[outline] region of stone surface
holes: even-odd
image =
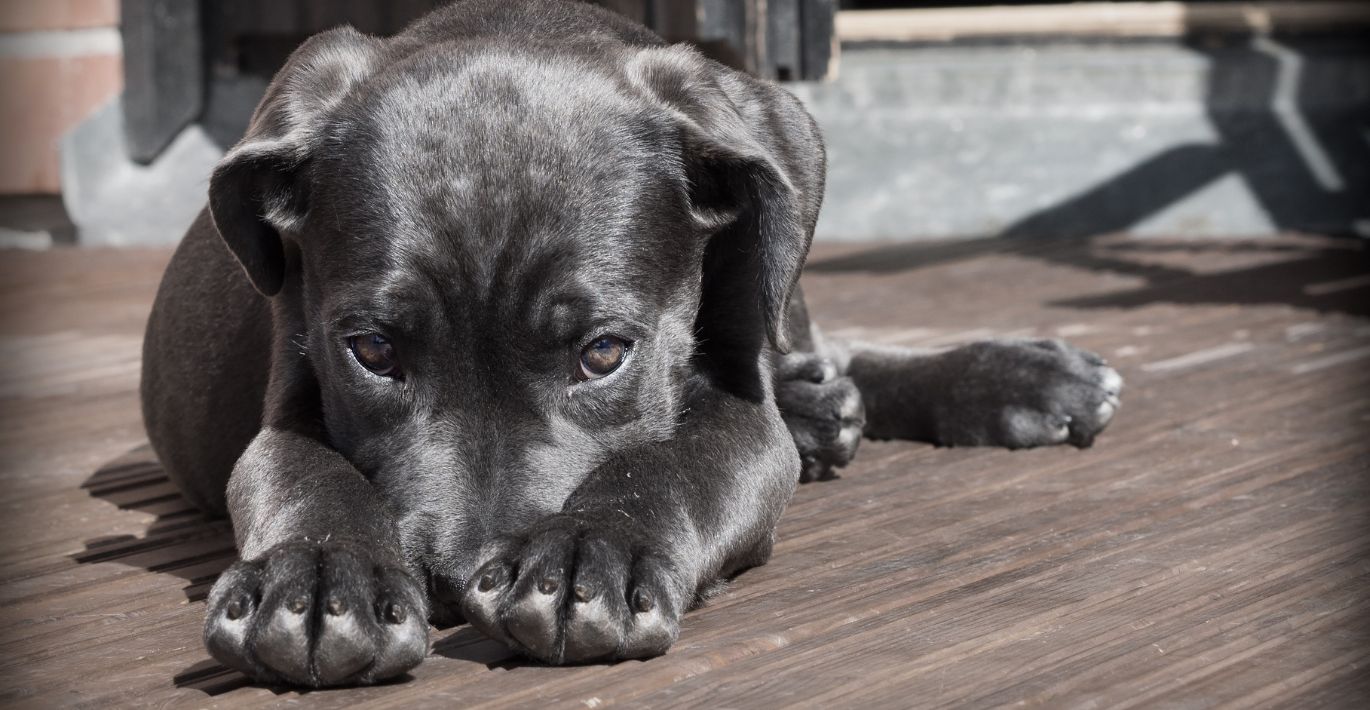
[[[1370,53],[1349,39],[1259,40],[1235,39],[1222,43],[1156,41],[1090,43],[1044,40],[1029,43],[844,47],[838,79],[830,83],[791,85],[822,125],[829,149],[829,179],[817,238],[826,240],[927,239],[991,236],[1050,236],[1132,230],[1185,235],[1269,235],[1281,228],[1346,234],[1370,214],[1370,146],[1360,136],[1370,125]]]
[[[78,230],[78,241],[83,245],[168,244],[177,242],[205,204],[208,178],[222,151],[197,124],[184,129],[150,166],[132,162],[124,147],[122,112],[117,102],[108,105],[62,140],[63,201]]]

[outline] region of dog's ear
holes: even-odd
[[[758,304],[768,338],[776,349],[787,352],[789,345],[785,320],[788,303],[807,255],[822,198],[825,156],[818,128],[796,98],[776,85],[746,76],[707,59],[684,45],[639,50],[627,64],[630,80],[667,109],[678,125],[691,214],[702,229],[715,234],[705,268],[721,273],[705,273],[706,301],[709,288],[725,290],[730,301]]]
[[[244,138],[224,157],[213,172],[209,187],[209,207],[215,226],[257,290],[268,297],[280,291],[286,274],[283,235],[295,231],[306,217],[309,202],[308,167],[327,115],[351,88],[372,74],[378,60],[381,41],[344,26],[315,36],[297,48],[273,80],[257,108]]]

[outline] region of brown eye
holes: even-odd
[[[601,336],[593,341],[582,350],[579,362],[579,379],[584,380],[598,379],[615,371],[622,363],[630,347],[630,343],[616,336]]]
[[[388,339],[378,334],[371,333],[349,338],[349,345],[357,361],[368,370],[378,375],[398,378],[400,373],[395,357],[395,350],[393,345]]]

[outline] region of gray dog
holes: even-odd
[[[260,681],[320,686],[373,682],[402,674],[426,656],[428,625],[466,622],[524,654],[554,664],[661,655],[677,637],[680,616],[730,576],[769,559],[776,522],[800,479],[824,478],[851,459],[862,434],[956,445],[1087,445],[1112,417],[1121,381],[1098,357],[1054,341],[985,342],[933,354],[821,340],[796,289],[823,193],[824,155],[817,127],[787,92],[714,63],[607,11],[572,2],[473,1],[445,7],[388,40],[341,28],[316,36],[297,50],[269,88],[245,137],[212,174],[208,208],[188,232],[165,274],[146,334],[142,401],[149,435],[168,473],[188,498],[209,512],[230,515],[242,558],[222,575],[209,594],[205,641],[214,657]]]

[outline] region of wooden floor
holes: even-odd
[[[431,656],[407,680],[382,687],[307,693],[255,687],[209,660],[199,640],[205,590],[234,556],[225,524],[203,520],[169,486],[145,445],[136,394],[141,331],[166,252],[67,251],[0,254],[0,696],[0,703],[37,707],[343,705],[752,707],[805,706],[1370,707],[1370,264],[1357,242],[1293,236],[1261,241],[1094,240],[1090,242],[825,248],[815,254],[805,279],[811,308],[829,330],[896,344],[947,344],[994,335],[1062,336],[1104,354],[1127,379],[1121,412],[1093,449],[1016,452],[871,442],[839,480],[802,487],[784,518],[772,563],[742,575],[727,594],[685,618],[680,641],[664,658],[564,669],[525,664],[465,627],[435,632]]]

